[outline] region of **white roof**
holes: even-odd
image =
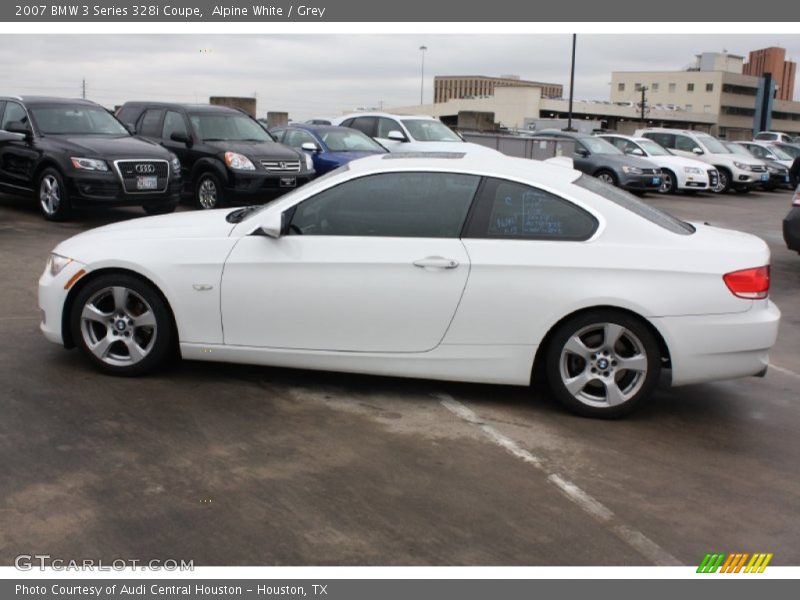
[[[439,120],[436,118],[428,115],[414,114],[396,114],[385,112],[353,112],[337,118],[337,120],[343,120],[356,117],[383,117],[403,120],[410,119],[418,119]]]

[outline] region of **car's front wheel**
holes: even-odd
[[[38,179],[38,197],[40,210],[46,219],[54,221],[62,221],[69,218],[71,211],[70,200],[61,174],[55,168],[47,168],[43,170]]]
[[[134,276],[123,274],[110,274],[97,277],[80,290],[72,306],[70,322],[73,340],[96,366],[106,373],[127,376],[139,375],[154,369],[166,360],[171,346],[173,333],[171,320],[166,303],[150,284]]]
[[[223,206],[223,189],[220,181],[218,177],[212,173],[208,172],[203,174],[198,178],[195,189],[195,204],[197,208],[205,210],[219,208]]]
[[[615,418],[628,414],[647,398],[656,384],[660,373],[660,353],[657,341],[647,326],[634,316],[611,310],[598,310],[581,314],[565,322],[554,332],[547,349],[546,366],[549,385],[556,398],[569,410],[583,416],[602,418]]]
[[[671,171],[667,170],[662,170],[662,182],[658,192],[665,194],[672,194],[676,192],[677,188],[677,178]]]
[[[595,174],[597,179],[606,183],[610,185],[617,186],[618,184],[617,178],[613,172],[606,170],[602,170]]]

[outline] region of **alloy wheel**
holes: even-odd
[[[40,185],[39,196],[40,203],[43,210],[48,216],[52,216],[56,214],[61,204],[62,194],[58,180],[54,175],[48,174],[42,180]]]
[[[215,182],[210,178],[204,178],[199,186],[198,193],[198,199],[200,206],[204,209],[212,209],[216,207],[218,194],[217,188]]]

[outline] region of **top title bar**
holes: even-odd
[[[282,22],[571,22],[648,22],[664,20],[665,14],[651,3],[644,3],[639,0],[614,0],[602,3],[573,1],[560,3],[524,2],[517,0],[493,0],[489,3],[458,0],[411,0],[387,2],[376,0],[312,0],[308,3],[282,1],[261,3],[236,0],[220,3],[213,0],[180,0],[164,3],[149,3],[145,1],[110,0],[45,2],[33,0],[17,1],[0,5],[0,22]],[[786,13],[786,4],[783,0],[761,0],[756,8],[751,2],[732,0],[723,4],[716,0],[672,0],[669,4],[669,14],[690,22],[769,22]]]

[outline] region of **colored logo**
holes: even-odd
[[[755,553],[751,554],[745,553],[707,553],[698,567],[696,573],[737,573],[741,572],[746,573],[763,573],[773,557],[773,553]]]

